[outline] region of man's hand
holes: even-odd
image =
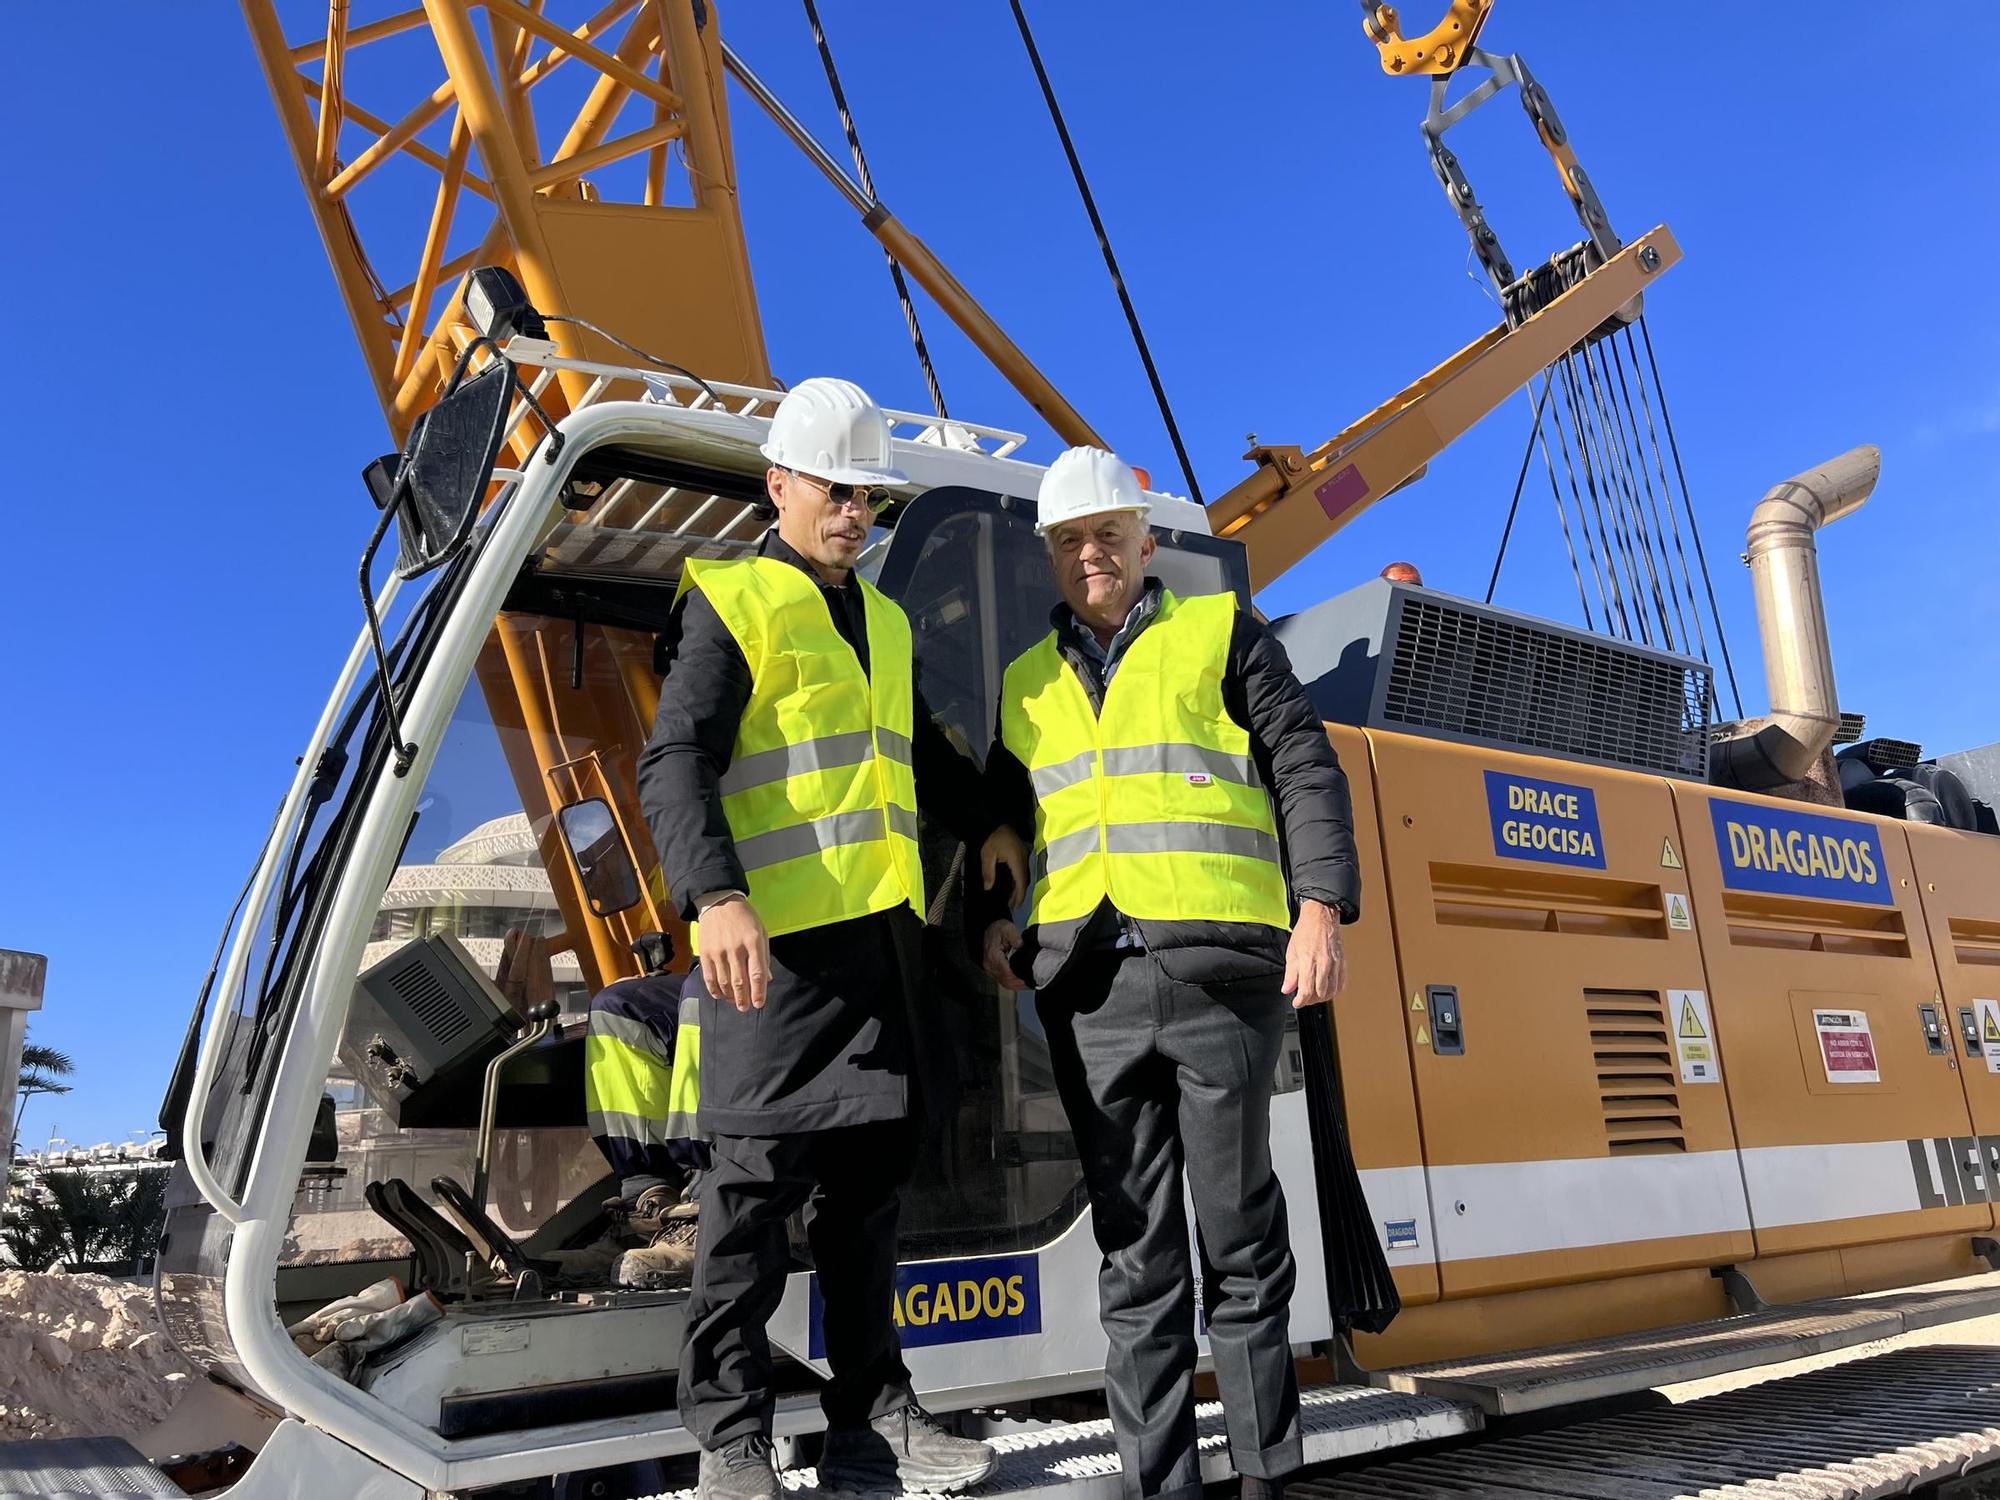
[[[1345,961],[1338,913],[1323,902],[1308,899],[1303,901],[1288,946],[1282,993],[1292,997],[1295,1009],[1331,1002],[1340,992],[1345,981]]]
[[[767,1001],[771,963],[769,935],[748,898],[731,895],[714,902],[703,910],[696,921],[701,967],[714,995],[734,1005],[741,1012],[763,1008]]]
[[[1023,934],[1011,920],[1001,919],[989,924],[984,937],[983,968],[1002,988],[1012,991],[1026,990],[1027,986],[1014,972],[1009,962],[1009,957],[1023,945]]]
[[[1004,867],[1013,880],[1010,901],[1018,903],[1026,899],[1029,889],[1027,877],[1028,851],[1025,842],[1011,826],[1002,823],[985,839],[980,856],[983,885],[988,891],[995,888],[998,870]],[[1017,931],[1015,937],[1017,947],[1020,938]]]

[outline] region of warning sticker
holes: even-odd
[[[1687,898],[1682,893],[1668,892],[1666,898],[1666,910],[1670,928],[1677,930],[1691,930],[1691,916]]]
[[[1676,869],[1683,868],[1682,862],[1674,848],[1671,837],[1663,839],[1663,846],[1660,863],[1663,868]]]
[[[1990,1073],[2000,1074],[2000,1001],[1982,998],[1975,1000],[1979,1022],[1981,1047]]]
[[[1670,990],[1668,994],[1670,1013],[1674,1019],[1675,1044],[1679,1060],[1681,1081],[1688,1084],[1720,1082],[1719,1060],[1705,992],[1695,990]]]
[[[1834,1011],[1814,1010],[1814,1022],[1828,1082],[1836,1084],[1880,1083],[1880,1073],[1867,1013],[1858,1011]]]
[[[1412,1012],[1423,1013],[1426,1008],[1421,993],[1413,993],[1410,1008]]]
[[[1426,1046],[1430,1045],[1430,1038],[1427,1027],[1420,1025],[1416,1038],[1417,1044],[1421,1046]]]

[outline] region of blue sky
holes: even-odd
[[[0,944],[49,954],[49,999],[33,1034],[76,1055],[77,1092],[31,1108],[23,1138],[105,1139],[150,1125],[211,946],[359,619],[353,568],[371,519],[358,468],[385,445],[381,422],[236,6],[134,6],[109,52],[87,7],[19,7],[0,68],[0,136],[16,144],[0,180],[12,209],[0,252],[14,328],[4,407],[16,418],[16,560],[0,593],[8,728],[0,736]],[[1648,7],[1509,0],[1488,26],[1487,45],[1523,53],[1552,94],[1620,230],[1670,222],[1688,256],[1648,299],[1651,321],[1747,704],[1765,702],[1746,574],[1735,562],[1749,508],[1770,483],[1864,440],[1885,451],[1875,500],[1825,537],[1821,554],[1843,701],[1878,729],[1946,749],[1992,741],[2000,443],[2000,290],[1989,266],[2000,215],[1987,192],[1993,127],[1961,80],[1907,68],[1908,22],[1891,8],[1846,2],[1805,33],[1781,7]],[[1310,447],[1482,332],[1495,318],[1420,147],[1423,85],[1382,75],[1352,5],[1040,4],[1029,10],[1208,493],[1241,478],[1244,432]],[[1004,3],[822,0],[879,189],[1113,443],[1173,485],[1174,462]],[[752,266],[778,373],[851,375],[892,405],[922,406],[924,396],[876,246],[740,94],[732,102]],[[1379,506],[1262,597],[1271,613],[1298,608],[1409,556],[1436,587],[1482,594],[1528,423],[1520,397],[1444,456],[1420,485]],[[1468,129],[1460,151],[1517,263],[1574,241],[1575,223],[1519,109],[1507,99]],[[726,35],[841,155],[839,132],[800,11],[773,0],[724,6]],[[1567,620],[1578,607],[1545,485],[1532,476],[1498,601]],[[1043,459],[1056,444],[933,308],[925,324],[955,413],[1031,431]],[[387,115],[440,75],[432,62],[361,97]],[[316,35],[324,7],[292,4],[293,39]],[[89,52],[90,78],[58,63]]]

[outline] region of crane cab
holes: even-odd
[[[686,1286],[619,1287],[602,1253],[603,1201],[617,1190],[586,1124],[580,1051],[591,994],[641,970],[634,946],[657,932],[684,973],[688,941],[637,802],[636,768],[661,692],[656,650],[688,558],[747,554],[764,528],[762,438],[779,392],[723,388],[724,410],[628,370],[620,383],[647,396],[582,404],[516,468],[495,470],[498,491],[454,557],[383,591],[384,675],[363,632],[260,864],[203,1037],[176,1080],[186,1168],[164,1260],[162,1302],[183,1343],[208,1351],[214,1367],[387,1466],[438,1489],[687,1450],[673,1396]],[[942,1406],[1097,1386],[1104,1363],[1085,1192],[1031,1001],[993,986],[956,932],[961,855],[948,835],[923,830],[930,907],[929,1084],[950,1097],[904,1205],[898,1315],[917,1384]],[[1030,504],[1041,470],[1011,457],[1019,435],[891,412],[905,487],[861,565],[910,615],[925,693],[952,738],[977,758],[990,742],[1002,669],[1047,629],[1054,589]],[[440,1309],[416,1335],[340,1368],[314,1362],[281,1331],[298,1316],[391,1277]],[[1242,548],[1210,536],[1200,507],[1158,495],[1156,571],[1177,591],[1249,593]],[[813,1372],[824,1373],[814,1278],[804,1260],[770,1329],[798,1394],[781,1411],[780,1431],[818,1422]],[[1310,1218],[1316,1197],[1303,1051],[1287,1055],[1274,1135],[1296,1213]],[[1303,1233],[1299,1339],[1331,1335],[1316,1233]],[[533,996],[554,1003],[546,1037],[523,1047],[523,953]]]

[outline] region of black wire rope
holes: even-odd
[[[1614,461],[1610,468],[1623,493],[1623,503],[1629,508],[1663,642],[1669,650],[1679,650],[1669,616],[1670,575],[1664,594],[1661,579],[1666,575],[1663,538],[1656,544],[1656,529],[1647,516],[1634,481],[1624,419],[1617,402],[1611,398],[1608,366],[1603,364],[1601,340],[1583,353],[1600,428],[1600,444]],[[1679,636],[1684,640],[1687,635],[1684,619]]]
[[[1204,504],[1195,473],[1105,228],[1020,0],[1010,0],[1011,9],[1102,253],[1189,490],[1189,497],[1197,504]]]
[[[1645,572],[1641,562],[1642,546],[1620,488],[1602,421],[1602,413],[1591,399],[1587,385],[1593,385],[1587,354],[1572,350],[1567,361],[1585,426],[1586,474],[1596,476],[1613,523],[1626,568],[1632,614],[1638,625],[1640,641],[1648,645],[1655,644],[1652,618],[1647,611]],[[1579,361],[1584,369],[1578,372]]]
[[[1546,434],[1538,424],[1535,434],[1542,450],[1561,529],[1577,585],[1586,628],[1594,631],[1596,627],[1589,604],[1582,571],[1575,549],[1567,513],[1563,500]],[[1546,400],[1550,386],[1550,377],[1545,370],[1543,376],[1543,399]],[[1610,627],[1607,613],[1607,632]],[[1593,572],[1595,572],[1595,561],[1593,556]]]
[[[876,198],[871,176],[844,91],[814,0],[804,0],[804,7],[855,165],[860,186],[870,200]],[[923,373],[934,411],[941,420],[948,419],[948,411],[902,267],[892,252],[885,247],[884,254],[913,345]]]
[[[1615,533],[1613,521],[1608,517],[1591,458],[1572,356],[1566,353],[1556,363],[1576,440],[1577,455],[1583,460],[1584,488],[1588,491],[1605,557],[1606,570],[1623,636],[1629,641],[1645,636],[1645,622],[1635,597],[1629,610],[1626,605],[1623,578],[1634,571],[1628,565],[1626,576],[1620,573],[1620,551],[1623,538]],[[1571,469],[1572,485],[1575,480],[1575,469],[1565,444],[1565,458]],[[1588,518],[1577,495],[1579,514]]]
[[[1632,387],[1636,383],[1642,403],[1646,397],[1643,380],[1627,381],[1624,351],[1614,338],[1611,342],[1611,355],[1626,413],[1632,420],[1632,444],[1656,529],[1662,532],[1662,555],[1665,551],[1665,535],[1671,535],[1680,573],[1678,590],[1670,576],[1669,580],[1677,617],[1682,620],[1684,638],[1690,634],[1687,621],[1692,621],[1692,638],[1704,663],[1711,662],[1706,634],[1694,588],[1685,546],[1663,469],[1660,490],[1656,493],[1638,429],[1639,404],[1633,400]],[[1666,494],[1663,523],[1658,494]],[[1659,456],[1656,436],[1651,440],[1656,461]],[[1629,326],[1621,331],[1627,343],[1631,343]],[[1647,407],[1648,430],[1651,434],[1650,406]],[[1687,609],[1680,608],[1683,595]]]
[[[1585,542],[1586,554],[1592,564],[1592,579],[1596,587],[1606,632],[1615,635],[1620,633],[1619,621],[1623,615],[1622,599],[1614,606],[1613,600],[1617,597],[1615,567],[1607,567],[1608,559],[1601,562],[1576,472],[1563,422],[1563,402],[1557,401],[1548,408],[1562,455],[1580,531]],[[1631,632],[1628,624],[1621,633],[1629,640]],[[1543,378],[1552,381],[1556,378],[1552,369]],[[1553,465],[1550,461],[1553,484]]]
[[[1526,477],[1535,449],[1542,422],[1543,408],[1548,392],[1548,386],[1545,379],[1542,391],[1534,400],[1531,427],[1502,535],[1497,548],[1496,556],[1484,601],[1491,604],[1522,496]]]
[[[1681,491],[1681,496],[1712,616],[1716,622],[1718,641],[1738,718],[1743,716],[1742,700],[1715,593],[1713,583],[1667,403],[1646,318],[1643,312],[1637,321],[1645,347],[1654,390],[1659,397],[1661,424],[1665,429]]]

